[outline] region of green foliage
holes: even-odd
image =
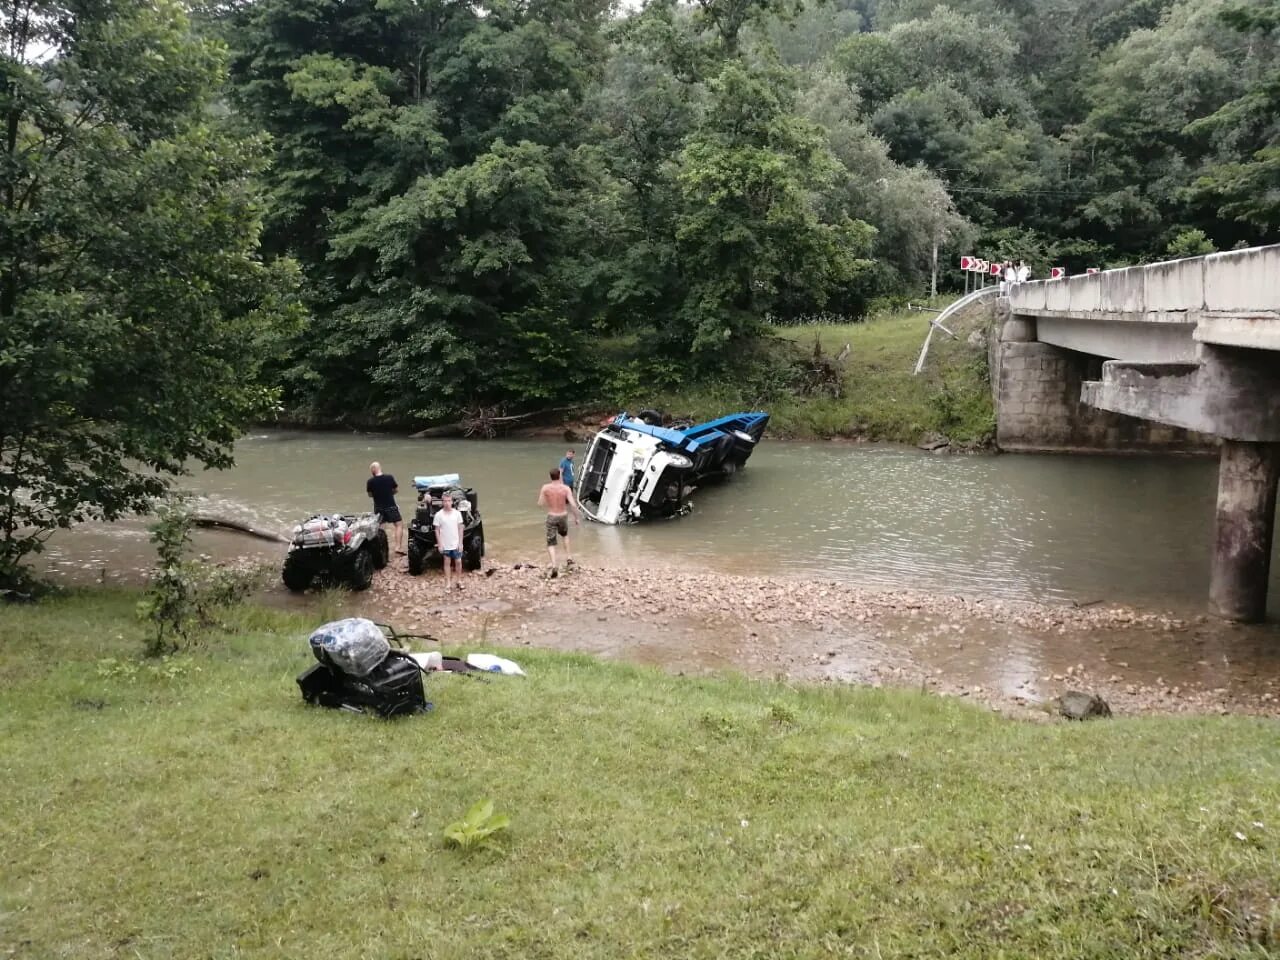
[[[174,495],[156,510],[157,519],[151,528],[151,542],[156,546],[157,560],[149,586],[137,606],[137,615],[149,624],[151,632],[144,643],[144,655],[159,658],[190,641],[195,631],[214,626],[219,612],[244,601],[261,582],[260,570],[211,567],[188,558],[192,516],[184,497]]]
[[[262,138],[237,135],[213,110],[226,56],[221,44],[195,36],[182,6],[173,1],[70,4],[3,0],[0,11],[0,257],[0,587],[22,577],[21,566],[53,530],[87,518],[112,519],[147,506],[189,463],[225,467],[242,424],[271,412],[276,397],[259,373],[293,318],[292,271],[287,263],[264,263],[258,253],[260,197],[253,179],[266,163]]]
[[[1168,245],[1165,252],[1172,258],[1192,257],[1216,252],[1212,242],[1201,230],[1193,228],[1183,231],[1175,236]]]
[[[140,662],[133,659],[110,657],[103,658],[97,662],[97,676],[107,681],[133,683],[144,681],[171,683],[201,671],[201,667],[188,657],[163,656]]]
[[[192,671],[176,681],[100,677],[101,658],[129,659],[142,631],[126,594],[96,591],[36,604],[0,605],[5,790],[0,793],[4,937],[32,957],[237,953],[260,960],[401,955],[589,960],[611,957],[916,957],[1080,959],[1269,958],[1280,924],[1274,812],[1280,805],[1275,718],[1256,716],[1123,716],[1093,724],[1015,721],[963,699],[852,684],[782,684],[731,675],[691,677],[584,656],[519,647],[529,678],[517,684],[434,683],[432,716],[388,727],[302,706],[291,681],[310,656],[303,641],[314,616],[255,607],[237,614],[238,629],[191,655]],[[463,856],[439,839],[444,816],[486,796],[519,802],[518,842],[509,856]],[[724,740],[699,726],[701,715],[735,718],[739,732]],[[782,728],[766,719],[777,700],[801,721]],[[217,894],[217,909],[183,908],[203,891]]]
[[[755,334],[765,314],[785,316],[820,311],[840,285],[849,283],[869,264],[858,256],[867,248],[872,232],[866,225],[844,216],[825,221],[813,201],[814,194],[828,184],[838,168],[817,128],[790,115],[786,94],[766,75],[755,74],[732,62],[708,85],[710,101],[704,126],[688,139],[679,159],[681,195],[685,206],[675,225],[677,248],[689,274],[688,292],[676,317],[679,331],[692,336],[689,345],[694,352],[720,351],[745,335]]]
[[[267,226],[268,243],[299,256],[315,320],[294,345],[294,364],[284,375],[292,403],[321,415],[404,422],[445,416],[471,406],[516,402],[534,404],[583,394],[594,370],[574,361],[607,281],[600,263],[611,247],[612,212],[598,159],[586,144],[583,98],[599,56],[603,5],[556,3],[477,10],[463,5],[281,0],[242,7],[234,17],[236,98],[246,116],[271,131],[279,147],[269,175],[273,199]]]
[[[1219,214],[1272,232],[1280,228],[1280,0],[1256,0],[1250,3],[1233,3],[1221,8],[1220,19],[1226,26],[1248,37],[1250,55],[1247,61],[1248,82],[1241,84],[1240,95],[1225,103],[1212,114],[1192,121],[1185,130],[1188,134],[1208,136],[1221,143],[1230,144],[1230,150],[1220,150],[1193,185],[1190,195],[1217,204]]]
[[[767,716],[771,723],[780,726],[795,726],[798,721],[798,716],[794,708],[780,700],[776,699],[769,702]]]
[[[510,825],[509,815],[495,813],[495,807],[492,799],[484,799],[471,806],[461,820],[456,821],[445,827],[443,833],[446,843],[463,851],[468,852],[479,849],[494,850],[500,849],[493,837],[497,834],[508,829]]]
[[[1278,0],[971,0],[838,0],[821,5],[784,0],[654,0],[615,18],[600,0],[475,8],[432,0],[265,0],[232,8],[218,25],[232,44],[236,120],[274,138],[264,243],[301,261],[312,321],[292,342],[290,362],[271,368],[295,413],[325,421],[394,424],[449,418],[472,408],[521,410],[619,396],[698,377],[720,397],[740,353],[772,324],[863,318],[874,300],[956,288],[959,253],[1028,260],[1035,272],[1140,262],[1186,250],[1261,242],[1280,221]],[[645,341],[622,362],[605,356],[599,343],[642,331]],[[931,418],[965,404],[941,391]]]

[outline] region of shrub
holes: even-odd
[[[261,568],[208,567],[187,557],[193,520],[185,495],[173,495],[157,509],[157,522],[151,526],[151,541],[157,548],[157,563],[152,580],[137,608],[139,617],[152,625],[153,631],[144,642],[144,654],[149,657],[161,656],[177,650],[192,637],[195,631],[217,625],[217,612],[243,602],[259,584]]]

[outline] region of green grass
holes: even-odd
[[[962,703],[906,691],[776,685],[728,676],[700,680],[523,648],[516,654],[529,678],[431,679],[432,715],[391,723],[302,706],[293,679],[308,663],[304,637],[315,618],[246,609],[237,630],[155,670],[126,659],[141,643],[130,595],[95,593],[0,610],[0,852],[0,954],[39,957],[488,957],[1271,957],[1280,922],[1280,727],[1258,718],[1145,718],[1076,725],[1015,722]],[[485,796],[513,820],[499,853],[447,849],[441,830]]]
[[[844,437],[914,443],[928,433],[939,433],[962,445],[981,446],[989,442],[994,433],[994,414],[987,374],[985,347],[968,345],[965,337],[982,324],[975,315],[947,325],[960,336],[957,341],[935,334],[923,375],[915,376],[913,371],[928,328],[928,313],[904,312],[880,315],[864,323],[845,325],[809,325],[775,328],[780,339],[796,343],[807,356],[812,354],[816,338],[827,356],[835,357],[847,342],[852,350],[845,364],[842,396],[814,398],[762,390],[752,378],[732,379],[668,392],[657,405],[670,411],[699,418],[717,416],[742,406],[763,406],[771,412],[770,433],[775,436],[805,439]]]

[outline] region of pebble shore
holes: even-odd
[[[1280,715],[1280,635],[1273,627],[1233,628],[1200,617],[1188,618],[1109,605],[1079,607],[987,598],[936,595],[910,590],[879,591],[821,578],[743,576],[675,568],[645,569],[584,565],[549,581],[545,567],[526,562],[486,563],[486,570],[466,575],[463,589],[446,597],[440,572],[410,577],[399,561],[381,573],[361,603],[365,614],[458,643],[512,647],[524,645],[583,651],[659,665],[682,673],[728,668],[754,675],[813,682],[847,682],[918,689],[969,698],[999,710],[1040,720],[1053,716],[1053,699],[1069,689],[1101,694],[1117,713],[1239,713]]]

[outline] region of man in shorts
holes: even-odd
[[[398,486],[393,475],[383,473],[380,463],[376,461],[370,464],[371,476],[366,485],[367,493],[373,500],[374,511],[380,515],[382,524],[393,524],[393,534],[391,549],[398,553],[402,553],[403,534],[402,517],[394,497],[398,490]]]
[[[437,545],[443,560],[446,595],[454,587],[454,573],[458,577],[457,588],[461,591],[463,530],[464,522],[462,512],[454,508],[452,496],[448,491],[442,495],[442,508],[434,515],[433,522]]]
[[[546,543],[550,556],[551,568],[547,578],[554,578],[558,575],[556,553],[556,539],[558,534],[563,540],[566,558],[566,571],[573,567],[574,562],[571,556],[567,515],[572,512],[575,525],[580,525],[578,506],[572,490],[562,482],[560,468],[551,468],[550,473],[550,481],[541,487],[537,503],[548,511],[545,523]]]

